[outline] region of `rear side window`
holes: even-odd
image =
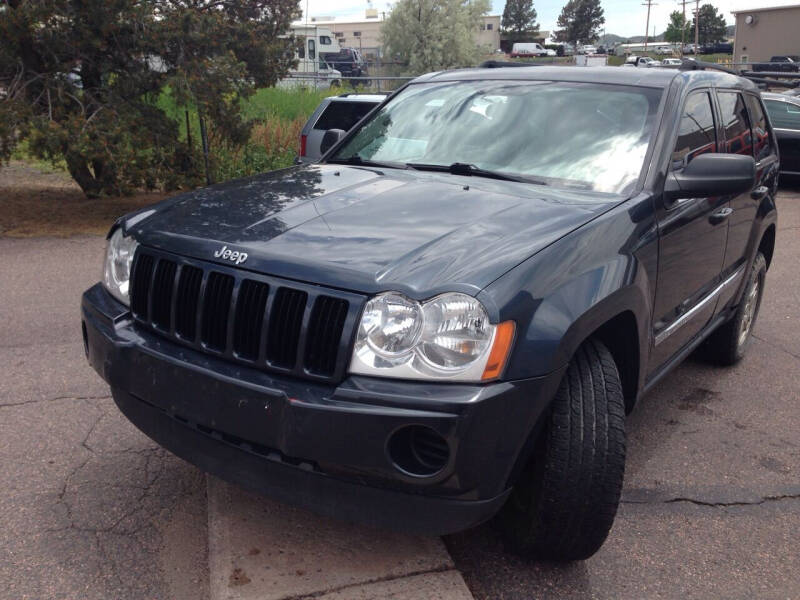
[[[765,100],[766,108],[773,126],[777,128],[800,130],[800,106],[795,105],[788,102],[769,100]]]
[[[726,137],[725,148],[728,153],[744,154],[748,155],[752,154],[751,135],[749,117],[741,94],[734,92],[728,92],[720,91],[718,94],[722,124],[724,128]]]
[[[346,131],[350,129],[373,108],[377,105],[369,102],[338,102],[332,101],[322,113],[314,126],[315,129],[323,130],[334,129],[341,129]]]
[[[710,98],[707,92],[692,93],[686,100],[680,124],[679,132],[672,158],[672,169],[679,169],[685,166],[697,155],[716,151],[716,138],[714,116]]]
[[[746,101],[748,106],[752,127],[752,135],[753,155],[757,162],[770,156],[772,152],[772,147],[766,115],[760,101],[754,96],[746,95]]]

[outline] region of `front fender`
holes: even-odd
[[[505,373],[505,379],[513,380],[550,373],[566,365],[580,344],[600,327],[625,312],[630,312],[636,325],[639,365],[645,365],[649,343],[649,324],[657,270],[657,237],[652,220],[645,218],[638,222],[623,218],[619,211],[612,211],[547,248],[509,272],[482,291],[479,298],[487,304],[497,306],[501,322],[512,318],[517,324],[516,342]],[[635,207],[629,207],[628,214],[635,214]],[[639,378],[644,369],[638,368]]]

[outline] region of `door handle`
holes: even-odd
[[[710,215],[709,220],[710,224],[718,224],[723,221],[733,213],[733,209],[729,207],[725,207],[716,211]]]
[[[752,200],[760,200],[766,196],[769,190],[768,186],[759,186],[752,191],[750,195]]]

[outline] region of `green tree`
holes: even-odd
[[[680,43],[684,38],[687,25],[685,17],[681,11],[673,11],[670,15],[670,21],[665,32],[664,37],[665,41],[673,43]]]
[[[504,33],[511,42],[530,40],[538,36],[539,25],[536,21],[537,17],[537,13],[533,5],[533,0],[507,0],[505,6],[502,18],[502,28]]]
[[[605,23],[604,11],[600,4],[600,0],[569,0],[562,10],[557,21],[559,29],[556,33],[555,37],[558,41],[582,44],[594,42],[598,37],[601,26]]]
[[[726,34],[726,23],[725,19],[722,15],[717,13],[717,9],[711,4],[705,4],[700,6],[697,19],[698,25],[698,40],[700,44],[714,43],[723,40]],[[691,27],[693,32],[695,26],[695,20],[693,20]]]
[[[260,86],[274,84],[293,65],[293,39],[282,36],[299,13],[298,0],[6,0],[0,7],[0,136],[0,158],[7,158],[15,144],[25,139],[35,157],[63,162],[88,197],[126,193],[141,187],[174,187],[181,177],[196,177],[190,148],[179,140],[178,123],[158,108],[157,100],[167,87],[180,105],[196,109],[210,124],[214,133],[221,139],[240,142],[249,135],[249,125],[240,119],[239,102]]]
[[[474,65],[479,55],[479,48],[474,41],[474,33],[480,25],[482,15],[486,14],[491,8],[489,0],[399,0],[384,23],[381,32],[385,51],[388,56],[404,64],[402,72],[415,74],[444,69]]]

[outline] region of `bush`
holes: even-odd
[[[222,181],[247,176],[262,172],[286,167],[291,165],[297,153],[300,131],[306,119],[302,116],[290,121],[274,117],[254,125],[249,143],[238,147],[223,143],[211,151],[214,181]]]

